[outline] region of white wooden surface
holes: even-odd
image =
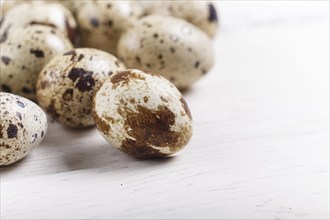
[[[38,219],[81,218],[86,219],[127,218],[173,218],[264,219],[329,219],[329,25],[329,2],[298,1],[283,2],[235,1],[231,2],[217,2],[221,11],[222,30],[215,42],[217,61],[213,71],[185,95],[194,116],[194,135],[189,145],[180,153],[170,159],[147,161],[135,160],[109,146],[95,129],[79,131],[66,129],[57,124],[50,124],[48,133],[41,146],[20,163],[1,169],[1,219]]]

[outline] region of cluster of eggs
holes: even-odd
[[[192,118],[188,106],[179,90],[187,89],[210,70],[213,64],[212,39],[215,35],[218,24],[217,15],[214,5],[206,1],[111,1],[107,0],[81,1],[61,1],[49,0],[41,1],[18,0],[2,2],[2,13],[0,19],[1,70],[0,74],[0,165],[7,165],[19,160],[28,154],[45,136],[47,128],[47,119],[43,111],[49,116],[65,126],[76,128],[88,127],[96,125],[101,134],[115,147],[137,158],[152,158],[168,156],[182,149],[189,141],[192,135]]]

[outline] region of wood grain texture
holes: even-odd
[[[94,128],[81,131],[66,129],[59,125],[52,123],[44,141],[31,155],[17,164],[1,169],[1,219],[62,219],[156,218],[279,219],[329,219],[329,27],[329,11],[323,15],[316,10],[316,18],[275,23],[269,22],[259,26],[250,25],[232,28],[228,24],[215,40],[216,64],[212,71],[185,94],[194,118],[194,137],[183,151],[168,159],[144,161],[134,159],[111,147]],[[231,10],[240,8],[239,3],[220,2],[218,6]],[[310,2],[311,6],[318,4],[328,6],[329,2],[317,3]],[[237,22],[246,20],[237,13]],[[299,9],[301,2],[296,2],[294,6]],[[255,8],[260,3],[254,1]]]

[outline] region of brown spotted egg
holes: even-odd
[[[12,94],[0,92],[0,165],[9,165],[27,156],[34,148],[40,144],[46,133],[47,129],[47,119],[45,113],[41,109],[41,108],[34,103],[22,97]]]
[[[121,37],[118,46],[118,55],[123,61],[128,68],[134,68],[146,71],[157,72],[169,80],[180,89],[185,89],[189,87],[196,81],[206,74],[210,70],[213,65],[214,59],[212,46],[210,38],[202,31],[184,20],[167,16],[155,15],[151,15],[141,19],[139,24],[125,32]]]
[[[0,27],[0,42],[5,41],[8,36],[15,29],[24,28],[30,25],[43,25],[53,27],[58,29],[64,33],[73,43],[75,35],[74,34],[76,26],[76,23],[73,16],[70,11],[61,4],[56,2],[31,1],[33,2],[29,2],[21,3],[14,7],[9,10],[6,14],[2,23]]]
[[[36,100],[35,89],[37,78],[43,66],[56,55],[65,51],[72,49],[72,46],[69,40],[58,30],[48,26],[36,25],[32,25],[22,29],[18,29],[10,33],[8,39],[0,44],[1,46],[0,74],[1,78],[0,87],[0,91],[17,94],[32,100]]]
[[[46,112],[56,120],[66,126],[71,127],[87,127],[95,124],[92,114],[92,101],[94,95],[104,81],[115,71],[125,69],[124,65],[115,57],[105,52],[95,49],[81,48],[69,51],[54,58],[44,67],[39,76],[37,84],[37,98],[40,105]]]
[[[148,1],[142,0],[144,1],[139,1],[144,10],[145,14],[149,15],[154,14],[167,15],[183,19],[195,25],[208,34],[209,37],[213,38],[217,31],[219,25],[218,22],[218,18],[217,11],[214,5],[211,1],[181,1],[183,0],[177,1]]]
[[[119,38],[124,31],[131,27],[137,22],[137,18],[142,15],[142,9],[139,4],[133,1],[111,1],[97,0],[95,1],[86,2],[77,9],[76,16],[80,29],[80,39],[82,47],[88,47],[100,49],[111,53],[112,54],[116,55],[116,51]]]
[[[93,112],[97,127],[106,140],[115,147],[135,157],[144,159],[162,157],[168,156],[177,152],[187,145],[192,135],[192,120],[190,111],[182,95],[173,84],[159,75],[130,69],[113,74],[110,78],[106,80],[96,94],[94,100]]]

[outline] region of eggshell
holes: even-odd
[[[22,3],[33,2],[40,2],[56,2],[60,3],[73,13],[74,13],[77,8],[81,4],[85,3],[86,1],[68,0],[4,0],[0,2],[2,9],[1,13],[4,15],[12,8]]]
[[[115,147],[135,157],[144,159],[162,157],[168,156],[177,152],[187,145],[192,135],[192,119],[190,111],[183,97],[176,87],[167,80],[159,75],[131,69],[115,73],[108,79],[103,84],[95,96],[93,111],[97,127],[106,140]]]
[[[59,0],[57,1],[66,7],[66,8],[70,10],[73,15],[76,15],[76,12],[80,6],[88,2],[88,1],[67,0]]]
[[[0,66],[1,70],[0,74],[1,78],[0,86],[0,91],[8,92],[23,96],[32,100],[36,100],[35,87],[38,76],[43,66],[56,55],[65,51],[72,49],[72,46],[69,40],[58,30],[49,26],[34,25],[26,27],[25,29],[18,29],[11,33],[7,40],[2,43],[0,48],[1,54]]]
[[[21,3],[16,6],[11,8],[6,14],[2,23],[0,27],[0,42],[4,42],[12,30],[24,28],[30,25],[43,25],[53,27],[58,29],[61,31],[73,42],[75,38],[76,23],[73,16],[69,10],[59,3],[53,2],[34,1],[30,2]]]
[[[20,3],[22,2],[20,1],[13,0],[9,1],[8,0],[6,1],[0,1],[0,8],[1,6],[0,15],[1,17],[5,15],[10,9],[11,8],[15,6]]]
[[[133,1],[90,1],[80,6],[76,11],[77,16],[77,21],[80,27],[81,46],[95,48],[103,50],[115,55],[116,55],[118,41],[121,34],[137,22],[137,18],[142,15],[142,9],[140,5]]]
[[[118,55],[123,61],[128,68],[132,68],[139,69],[143,71],[157,72],[169,80],[180,89],[184,89],[188,88],[196,81],[201,78],[210,70],[213,65],[214,59],[213,50],[210,38],[202,31],[184,20],[167,16],[156,15],[153,15],[142,18],[138,24],[124,33],[121,37],[118,46]]]
[[[47,131],[47,119],[45,113],[34,103],[22,97],[8,93],[0,92],[0,165],[9,165],[25,157],[37,146],[38,146],[44,137]]]
[[[44,67],[39,76],[37,84],[37,96],[40,106],[51,116],[56,120],[66,126],[71,127],[87,127],[95,124],[92,115],[92,102],[94,94],[100,87],[103,82],[115,71],[125,69],[124,65],[114,56],[105,52],[96,49],[80,48],[69,51],[54,58]]]
[[[179,0],[181,1],[139,1],[144,10],[145,14],[150,15],[154,14],[163,15],[167,15],[183,19],[193,24],[208,34],[209,37],[214,38],[219,26],[218,15],[217,10],[214,4],[210,1],[185,1]]]

